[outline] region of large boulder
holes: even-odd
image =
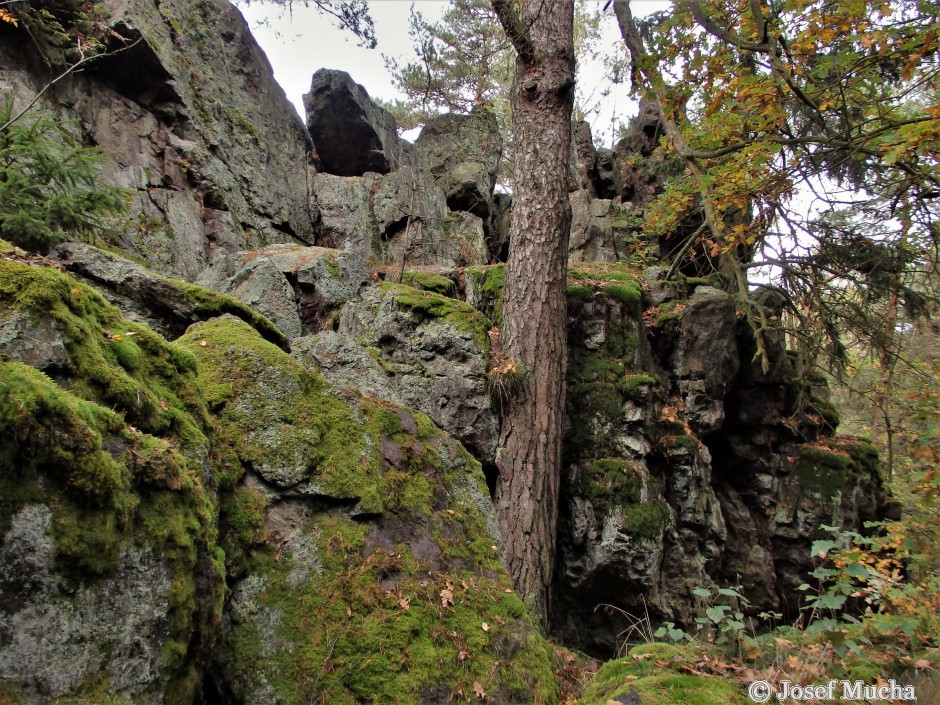
[[[469,305],[433,292],[423,291],[403,285],[387,283],[367,290],[359,301],[348,304],[343,310],[338,333],[356,340],[378,358],[399,398],[409,405],[426,413],[437,425],[465,444],[477,458],[488,464],[494,462],[498,432],[498,424],[486,390],[486,373],[488,358],[487,320]]]
[[[388,111],[374,103],[363,86],[356,84],[347,72],[329,69],[320,69],[312,77],[310,92],[302,96],[307,116],[307,125],[322,171],[339,176],[360,176],[368,172],[384,174],[395,170],[410,161],[409,148],[398,136],[394,117]]]
[[[236,701],[270,705],[373,700],[404,705],[441,703],[456,693],[470,698],[479,687],[496,703],[555,702],[557,697],[550,650],[512,586],[499,557],[496,520],[479,464],[421,414],[333,388],[315,369],[306,369],[236,319],[229,317],[194,326],[181,342],[199,361],[200,376],[215,409],[219,476],[231,490],[221,500],[220,523],[232,590],[210,671],[217,690]]]
[[[199,279],[200,285],[231,295],[267,317],[291,340],[332,326],[332,316],[341,306],[355,297],[368,280],[368,272],[363,260],[354,253],[323,248],[286,245],[275,245],[262,249],[219,257]]]
[[[431,118],[425,125],[414,145],[419,165],[437,179],[446,196],[448,208],[455,211],[466,211],[485,219],[491,214],[491,200],[496,181],[497,168],[502,149],[498,123],[495,114],[481,107],[468,115],[446,114]]]

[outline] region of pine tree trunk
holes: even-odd
[[[568,168],[574,88],[573,0],[525,0],[521,17],[513,14],[508,1],[493,0],[494,7],[517,51],[516,77],[512,94],[514,182],[509,257],[504,295],[501,343],[509,358],[517,364],[522,375],[504,415],[497,461],[499,472],[496,500],[508,568],[517,590],[546,621],[547,599],[554,564],[565,396],[564,380],[567,354],[566,275],[570,212],[568,197]]]

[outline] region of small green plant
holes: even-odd
[[[752,637],[747,634],[748,626],[744,612],[750,604],[748,599],[735,588],[697,587],[693,589],[693,594],[703,600],[704,608],[704,615],[696,618],[696,628],[707,636],[708,640],[719,644],[738,645],[752,641]]]
[[[103,186],[97,183],[101,158],[100,150],[82,145],[75,136],[48,115],[41,115],[30,120],[11,121],[13,105],[11,99],[0,111],[0,124],[6,125],[0,131],[0,237],[27,250],[45,253],[61,241],[77,239],[93,242],[100,237],[107,240],[112,231],[109,218],[125,210],[129,191],[113,186]]]

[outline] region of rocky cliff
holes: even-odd
[[[505,574],[487,483],[495,473],[501,394],[486,377],[498,343],[507,211],[507,197],[494,193],[500,136],[488,112],[434,119],[413,146],[400,141],[385,115],[347,74],[317,71],[307,98],[307,128],[292,111],[237,11],[223,0],[105,2],[116,40],[131,47],[49,90],[42,107],[64,117],[85,142],[103,146],[108,156],[102,177],[134,191],[119,245],[108,251],[73,241],[43,257],[0,246],[0,703],[324,703],[557,702],[559,661]],[[754,362],[754,340],[719,278],[665,277],[636,256],[638,212],[656,190],[655,170],[637,162],[657,129],[641,116],[632,138],[613,151],[596,151],[582,128],[575,132],[568,306],[570,343],[565,463],[550,633],[561,643],[607,658],[617,650],[632,614],[691,626],[704,607],[695,588],[734,585],[755,610],[797,614],[792,591],[811,568],[810,542],[883,515],[886,501],[873,449],[861,440],[834,436],[838,420],[820,379],[799,377],[780,333],[768,335],[769,372]],[[0,25],[1,87],[22,104],[43,84],[43,69],[14,28]]]

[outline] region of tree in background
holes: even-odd
[[[571,216],[568,198],[568,170],[575,73],[573,29],[574,0],[526,0],[520,6],[510,0],[491,0],[494,8],[517,54],[512,96],[512,147],[514,170],[513,213],[502,314],[501,345],[509,360],[505,373],[512,376],[513,392],[504,409],[497,460],[499,472],[496,501],[507,566],[519,592],[546,621],[547,595],[554,565],[565,391],[564,380],[567,353],[566,278],[568,240]]]
[[[452,0],[439,22],[430,22],[412,6],[409,31],[417,59],[402,64],[394,57],[383,55],[387,68],[393,77],[395,86],[406,98],[385,105],[393,112],[401,128],[409,129],[425,123],[431,116],[444,112],[469,113],[474,107],[485,103],[500,116],[502,125],[508,125],[509,107],[509,93],[513,72],[513,51],[488,0]]]
[[[285,7],[289,11],[293,11],[294,6],[308,7],[312,6],[320,13],[333,17],[340,28],[349,31],[358,38],[360,46],[367,48],[375,48],[377,44],[376,40],[373,20],[369,12],[367,0],[254,0],[258,2],[268,2]],[[246,5],[250,4],[253,0],[242,0]]]
[[[914,316],[924,312],[935,291],[913,286],[938,265],[940,181],[939,5],[918,0],[789,0],[782,2],[727,3],[716,0],[682,0],[671,9],[637,22],[627,0],[615,0],[614,9],[631,57],[634,86],[657,105],[667,134],[664,148],[684,160],[686,169],[647,210],[644,227],[649,236],[673,233],[693,213],[700,223],[675,254],[687,261],[697,254],[725,273],[758,334],[768,324],[761,309],[748,303],[748,273],[767,264],[777,268],[772,284],[787,297],[796,335],[809,346],[809,357],[824,351],[841,358],[840,330],[847,330],[889,351],[897,316],[888,308],[873,316],[875,302],[892,303]]]

